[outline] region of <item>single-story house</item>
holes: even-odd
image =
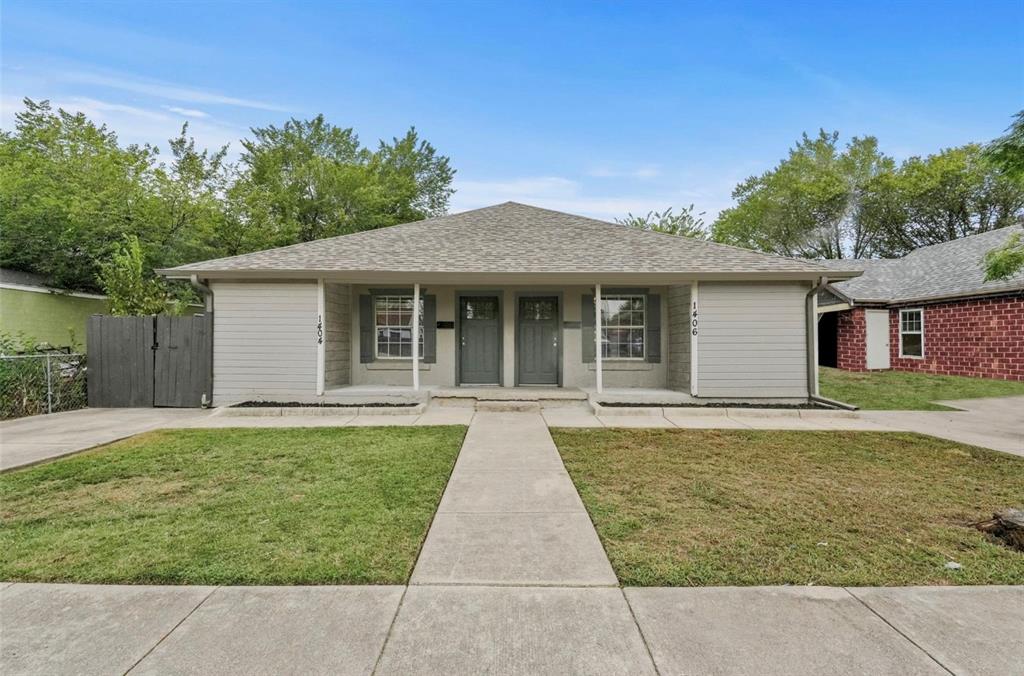
[[[816,294],[829,279],[847,279],[859,273],[826,268],[817,262],[779,257],[699,240],[663,234],[510,202],[467,212],[232,257],[195,263],[159,271],[168,278],[189,279],[211,297],[214,320],[214,405],[246,400],[287,401],[329,400],[359,391],[393,388],[439,393],[459,387],[544,387],[628,397],[630,392],[661,398],[674,393],[682,399],[804,402],[817,394]]]
[[[917,249],[900,259],[824,261],[829,266],[863,271],[862,276],[831,284],[818,295],[820,364],[855,371],[887,369],[1024,381],[1024,271],[1004,280],[986,282],[983,261],[985,253],[1005,243],[1015,233],[1024,232],[1024,227],[1015,225]]]
[[[33,348],[39,345],[72,350],[84,350],[86,342],[86,326],[88,317],[93,314],[102,314],[109,311],[109,303],[104,295],[58,288],[40,275],[21,271],[0,268],[0,331],[16,338],[31,341]]]

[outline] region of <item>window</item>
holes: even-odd
[[[900,357],[923,358],[924,352],[923,309],[900,310]]]
[[[645,354],[644,350],[645,336],[645,295],[610,295],[601,298],[601,317],[602,333],[601,338],[602,358],[613,359],[643,359]]]
[[[377,358],[412,358],[412,342],[413,296],[378,296],[374,298]],[[421,298],[419,312],[421,329],[419,333],[419,356],[423,357],[423,345],[424,333],[422,329],[423,305]]]

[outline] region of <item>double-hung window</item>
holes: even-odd
[[[602,358],[611,359],[643,359],[645,355],[645,310],[646,296],[642,294],[630,295],[617,295],[601,296],[601,340]]]
[[[900,357],[923,358],[924,354],[924,342],[923,309],[902,309],[900,313]]]
[[[377,358],[412,358],[412,350],[413,296],[388,295],[374,297],[376,345]],[[424,332],[422,327],[423,311],[423,301],[421,297],[419,310],[420,319],[419,344],[419,356],[423,357],[423,348]]]

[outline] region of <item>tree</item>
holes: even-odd
[[[893,171],[893,160],[879,152],[877,141],[874,137],[854,138],[844,148],[840,147],[838,133],[821,130],[815,138],[805,134],[780,164],[759,176],[753,176],[740,183],[732,193],[737,205],[722,212],[712,227],[712,235],[715,241],[758,249],[779,255],[824,258],[862,257],[871,254],[875,245],[877,224],[866,216],[872,186]]]
[[[354,130],[332,126],[321,115],[311,120],[290,120],[282,127],[252,128],[253,139],[243,141],[242,172],[232,196],[244,210],[246,222],[271,224],[277,235],[277,245],[305,241],[411,221],[445,213],[452,190],[450,186],[454,174],[447,157],[439,156],[430,144],[419,139],[414,129],[401,139],[394,139],[392,145],[382,142],[376,152],[362,147]]]
[[[0,242],[0,265],[41,274],[60,287],[95,289],[98,264],[113,243],[126,234],[140,235],[147,230],[146,220],[154,205],[146,181],[153,164],[154,149],[132,145],[121,149],[113,132],[88,120],[84,115],[52,110],[50,103],[24,99],[25,110],[17,114],[14,131],[0,133]]]
[[[150,225],[145,234],[145,247],[151,259],[166,267],[221,254],[218,239],[228,217],[226,196],[233,179],[233,167],[225,161],[228,145],[216,150],[197,150],[194,138],[189,137],[187,122],[177,137],[167,141],[172,155],[169,165],[159,164],[152,173],[150,184],[154,197]]]
[[[616,219],[617,223],[631,227],[673,235],[702,239],[706,239],[708,235],[704,227],[703,212],[695,214],[694,204],[684,207],[676,215],[671,207],[662,212],[650,211],[644,216],[635,216],[630,212],[625,219]]]
[[[955,148],[946,149],[929,156],[908,158],[899,168],[891,186],[892,198],[899,207],[898,214],[887,223],[881,224],[877,252],[888,257],[902,256],[921,246],[944,242],[1012,224],[1024,217],[1024,184],[1011,179],[985,159],[982,147],[976,143]]]
[[[1006,177],[1018,180],[1024,180],[1024,109],[1014,115],[1014,120],[1004,135],[993,140],[985,149],[985,155],[990,162],[1001,170]]]
[[[148,276],[146,272],[145,258],[138,237],[130,235],[125,237],[121,245],[113,251],[109,260],[101,265],[98,280],[109,301],[111,314],[119,316],[134,316],[159,314],[169,312],[177,315],[180,311],[179,304],[169,304],[170,300],[168,291],[162,280]]]
[[[1000,170],[1010,180],[1024,182],[1024,110],[1017,113],[1013,122],[1005,135],[996,139],[985,148],[985,155],[988,161]],[[986,281],[1006,279],[1012,276],[1024,268],[1024,238],[1019,234],[1015,234],[1002,246],[988,252],[985,259]]]
[[[1024,185],[985,159],[980,145],[970,144],[924,157],[912,157],[898,165],[879,151],[875,138],[854,138],[844,149],[838,146],[838,134],[821,132],[814,139],[805,135],[776,168],[740,183],[732,194],[738,205],[722,212],[711,229],[715,240],[783,255],[825,258],[899,257],[923,245],[938,243],[1008,225],[1024,218]]]

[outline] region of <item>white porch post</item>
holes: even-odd
[[[699,391],[698,380],[699,372],[698,365],[699,349],[698,351],[699,329],[699,303],[698,294],[699,290],[697,281],[693,281],[691,285],[691,291],[690,295],[691,305],[689,321],[690,339],[690,394],[695,397],[698,396]]]
[[[601,294],[601,283],[595,284],[595,349],[596,371],[596,390],[599,395],[603,392],[603,372],[602,337]]]
[[[316,394],[321,397],[325,391],[325,373],[326,369],[325,358],[325,285],[324,281],[321,277],[317,282],[317,332],[316,337],[317,343],[316,390]]]
[[[418,391],[420,387],[419,360],[420,311],[419,313],[420,301],[420,283],[414,283],[413,303],[412,346],[413,391]]]

